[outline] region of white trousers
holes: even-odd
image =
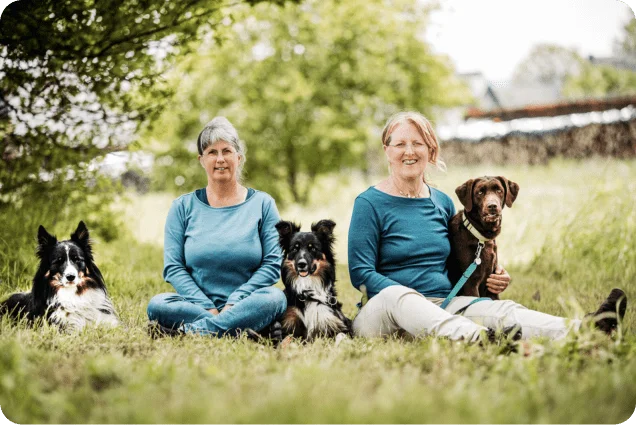
[[[417,338],[428,335],[443,336],[455,340],[463,339],[470,341],[476,341],[481,331],[487,328],[500,328],[517,324],[521,326],[522,334],[524,339],[541,336],[557,340],[565,337],[569,331],[580,328],[581,320],[570,320],[531,310],[510,300],[483,300],[469,306],[461,316],[453,314],[467,305],[476,297],[455,297],[444,310],[439,307],[443,299],[435,298],[428,299],[413,289],[400,285],[393,285],[384,289],[365,304],[353,321],[353,331],[356,336],[371,337],[389,336],[396,333]]]

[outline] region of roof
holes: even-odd
[[[475,142],[488,138],[499,138],[515,134],[525,134],[538,136],[561,131],[576,127],[581,127],[592,124],[605,124],[636,120],[636,107],[631,104],[623,108],[553,116],[544,116],[514,119],[507,121],[495,121],[485,118],[471,118],[456,126],[440,126],[437,130],[438,137],[442,140],[459,140]]]
[[[575,100],[564,100],[551,103],[536,104],[515,108],[500,108],[489,110],[483,110],[475,108],[469,108],[464,116],[467,118],[486,118],[503,121],[511,120],[520,118],[543,117],[551,117],[572,114],[577,114],[596,111],[604,111],[614,109],[621,109],[630,105],[636,105],[636,96],[627,96],[600,98],[591,98]]]

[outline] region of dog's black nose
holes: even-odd
[[[67,281],[68,281],[72,282],[75,278],[77,276],[70,274],[65,276]]]
[[[489,212],[493,212],[491,213],[497,212],[498,206],[496,203],[489,203],[487,207]]]
[[[308,265],[307,261],[303,259],[301,259],[297,261],[297,265],[298,269],[306,269]]]

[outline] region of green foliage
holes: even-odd
[[[555,83],[560,84],[570,75],[577,73],[582,64],[583,60],[575,50],[552,44],[539,44],[534,46],[526,58],[516,66],[514,73],[514,80],[520,83],[534,83],[551,84]]]
[[[162,126],[147,137],[159,155],[155,175],[155,188],[166,188],[181,192],[205,185],[205,175],[196,162],[195,141],[204,124],[215,115],[226,115],[238,129],[248,148],[246,171],[249,183],[267,191],[280,201],[306,202],[309,191],[317,176],[346,168],[367,169],[369,155],[374,157],[381,151],[377,126],[396,110],[415,109],[428,113],[436,106],[448,106],[458,103],[466,92],[452,76],[452,70],[446,58],[434,55],[420,36],[426,26],[428,11],[415,1],[403,0],[366,2],[363,8],[355,2],[323,1],[310,0],[300,5],[287,4],[283,9],[260,4],[247,15],[237,16],[220,48],[212,43],[203,44],[196,55],[181,63],[174,76],[176,100],[161,118]],[[181,185],[173,184],[178,175]]]
[[[623,28],[623,32],[615,42],[615,46],[616,54],[620,57],[631,59],[633,64],[636,59],[636,18],[635,20],[633,11],[630,11],[627,21]]]
[[[565,280],[569,283],[576,282],[584,298],[593,298],[602,295],[593,291],[598,282],[607,282],[619,287],[631,287],[636,280],[636,201],[633,190],[617,189],[596,193],[590,196],[586,203],[590,207],[584,207],[574,216],[569,218],[567,224],[560,234],[549,239],[526,272],[530,271],[550,277],[557,286]],[[593,205],[603,205],[609,207],[596,209]]]
[[[623,69],[618,69],[613,66],[583,63],[580,72],[576,75],[569,76],[566,80],[563,88],[563,92],[565,96],[573,98],[588,97],[601,97],[610,95],[624,95],[636,93],[636,72]]]
[[[528,352],[503,356],[496,345],[484,348],[434,339],[412,342],[395,339],[347,341],[336,348],[332,342],[322,341],[306,346],[297,344],[281,351],[242,340],[192,338],[152,341],[139,328],[109,332],[90,330],[78,336],[57,335],[47,329],[15,330],[3,324],[0,340],[0,400],[4,414],[15,423],[622,423],[632,414],[636,395],[634,340],[613,344],[595,335],[586,335],[562,345],[537,342],[528,347]]]
[[[38,226],[42,225],[60,240],[69,238],[71,233],[75,230],[81,219],[86,223],[92,236],[108,242],[122,236],[121,231],[123,219],[111,209],[110,202],[122,195],[114,195],[119,189],[113,186],[112,180],[102,177],[97,177],[88,181],[89,188],[79,186],[76,181],[47,182],[46,184],[36,184],[29,187],[28,196],[18,202],[6,205],[0,209],[0,245],[0,298],[5,292],[16,289],[27,290],[31,288],[31,280],[37,266],[37,261],[35,256]],[[48,184],[56,185],[58,189],[51,192],[46,189]]]
[[[564,94],[569,97],[623,95],[636,93],[636,56],[636,22],[633,18],[633,11],[629,12],[629,18],[623,28],[623,32],[615,41],[615,59],[622,64],[618,67],[606,65],[596,65],[585,62],[578,74],[570,76],[566,81],[564,88]]]
[[[614,340],[586,329],[560,342],[534,340],[519,347],[519,353],[510,353],[495,344],[484,347],[429,337],[418,342],[399,339],[355,339],[336,345],[331,341],[320,340],[304,345],[296,342],[282,351],[241,340],[194,337],[152,340],[146,335],[146,306],[152,295],[172,290],[161,278],[162,256],[160,245],[144,245],[124,237],[106,244],[99,238],[95,244],[95,255],[124,326],[117,329],[88,329],[77,335],[61,334],[46,325],[34,329],[0,320],[0,405],[4,414],[15,423],[548,423],[623,423],[633,412],[636,401],[636,316],[629,307],[621,332]],[[506,209],[504,244],[527,228],[526,238],[548,241],[530,266],[507,266],[514,282],[502,297],[548,313],[570,317],[594,310],[614,285],[624,288],[631,302],[636,297],[634,239],[636,186],[632,183],[636,174],[635,161],[595,162],[556,161],[544,167],[517,167],[492,170],[488,166],[450,169],[450,182],[437,175],[434,179],[448,194],[465,177],[484,174],[504,174],[522,185],[520,195],[512,209]],[[3,240],[2,254],[20,252],[22,266],[9,271],[5,261],[0,261],[0,298],[12,291],[26,288],[35,270],[35,226],[29,234],[8,233],[13,238]],[[338,293],[348,317],[354,316],[359,294],[349,283],[345,257],[340,255]],[[26,214],[0,218],[9,228],[21,220],[38,220]],[[57,223],[51,230],[64,237],[77,223]],[[156,210],[156,203],[129,213],[149,219]],[[500,247],[501,255],[529,248],[523,242]],[[343,199],[356,197],[347,187],[338,187]],[[595,177],[581,186],[581,171]],[[316,209],[312,205],[296,217],[306,217]],[[540,289],[541,300],[532,297]],[[345,236],[337,242],[346,246]],[[538,221],[524,221],[530,215]],[[342,216],[350,216],[350,207]]]
[[[186,54],[191,48],[190,41],[203,33],[220,38],[219,23],[230,14],[229,4],[221,0],[166,1],[162,0],[112,0],[54,1],[22,0],[9,4],[3,12],[0,29],[0,203],[18,202],[32,196],[34,186],[40,186],[48,193],[59,191],[57,199],[63,199],[66,184],[86,185],[95,179],[96,169],[89,163],[109,152],[128,149],[134,140],[135,133],[149,124],[163,108],[171,90],[164,83],[163,75],[177,54]],[[103,186],[95,194],[105,194]],[[249,0],[247,4],[255,4],[260,0]],[[71,173],[74,184],[66,178]]]
[[[594,64],[580,56],[576,50],[557,45],[545,44],[539,44],[533,48],[527,57],[516,67],[514,79],[522,83],[539,82],[545,84],[555,83],[561,85],[563,95],[570,98],[616,96],[636,93],[636,72],[629,69],[622,69],[610,65]],[[630,19],[624,27],[624,32],[616,41],[616,58],[624,64],[633,68],[636,64],[636,21]]]

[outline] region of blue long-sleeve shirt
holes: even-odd
[[[278,235],[275,225],[280,219],[274,200],[264,192],[256,191],[246,201],[234,206],[215,208],[205,204],[193,192],[182,196],[173,201],[165,225],[163,277],[186,299],[206,309],[216,308],[220,309],[226,304],[234,304],[259,288],[273,285],[279,280],[282,255],[278,242]]]
[[[359,289],[360,285],[366,285],[369,299],[388,286],[400,284],[414,289],[427,297],[446,297],[450,292],[452,286],[448,278],[446,264],[450,251],[450,243],[448,233],[448,222],[455,213],[455,208],[451,199],[439,190],[429,187],[431,194],[430,198],[406,198],[393,196],[371,187],[356,198],[349,230],[348,245],[349,269],[352,284]]]

